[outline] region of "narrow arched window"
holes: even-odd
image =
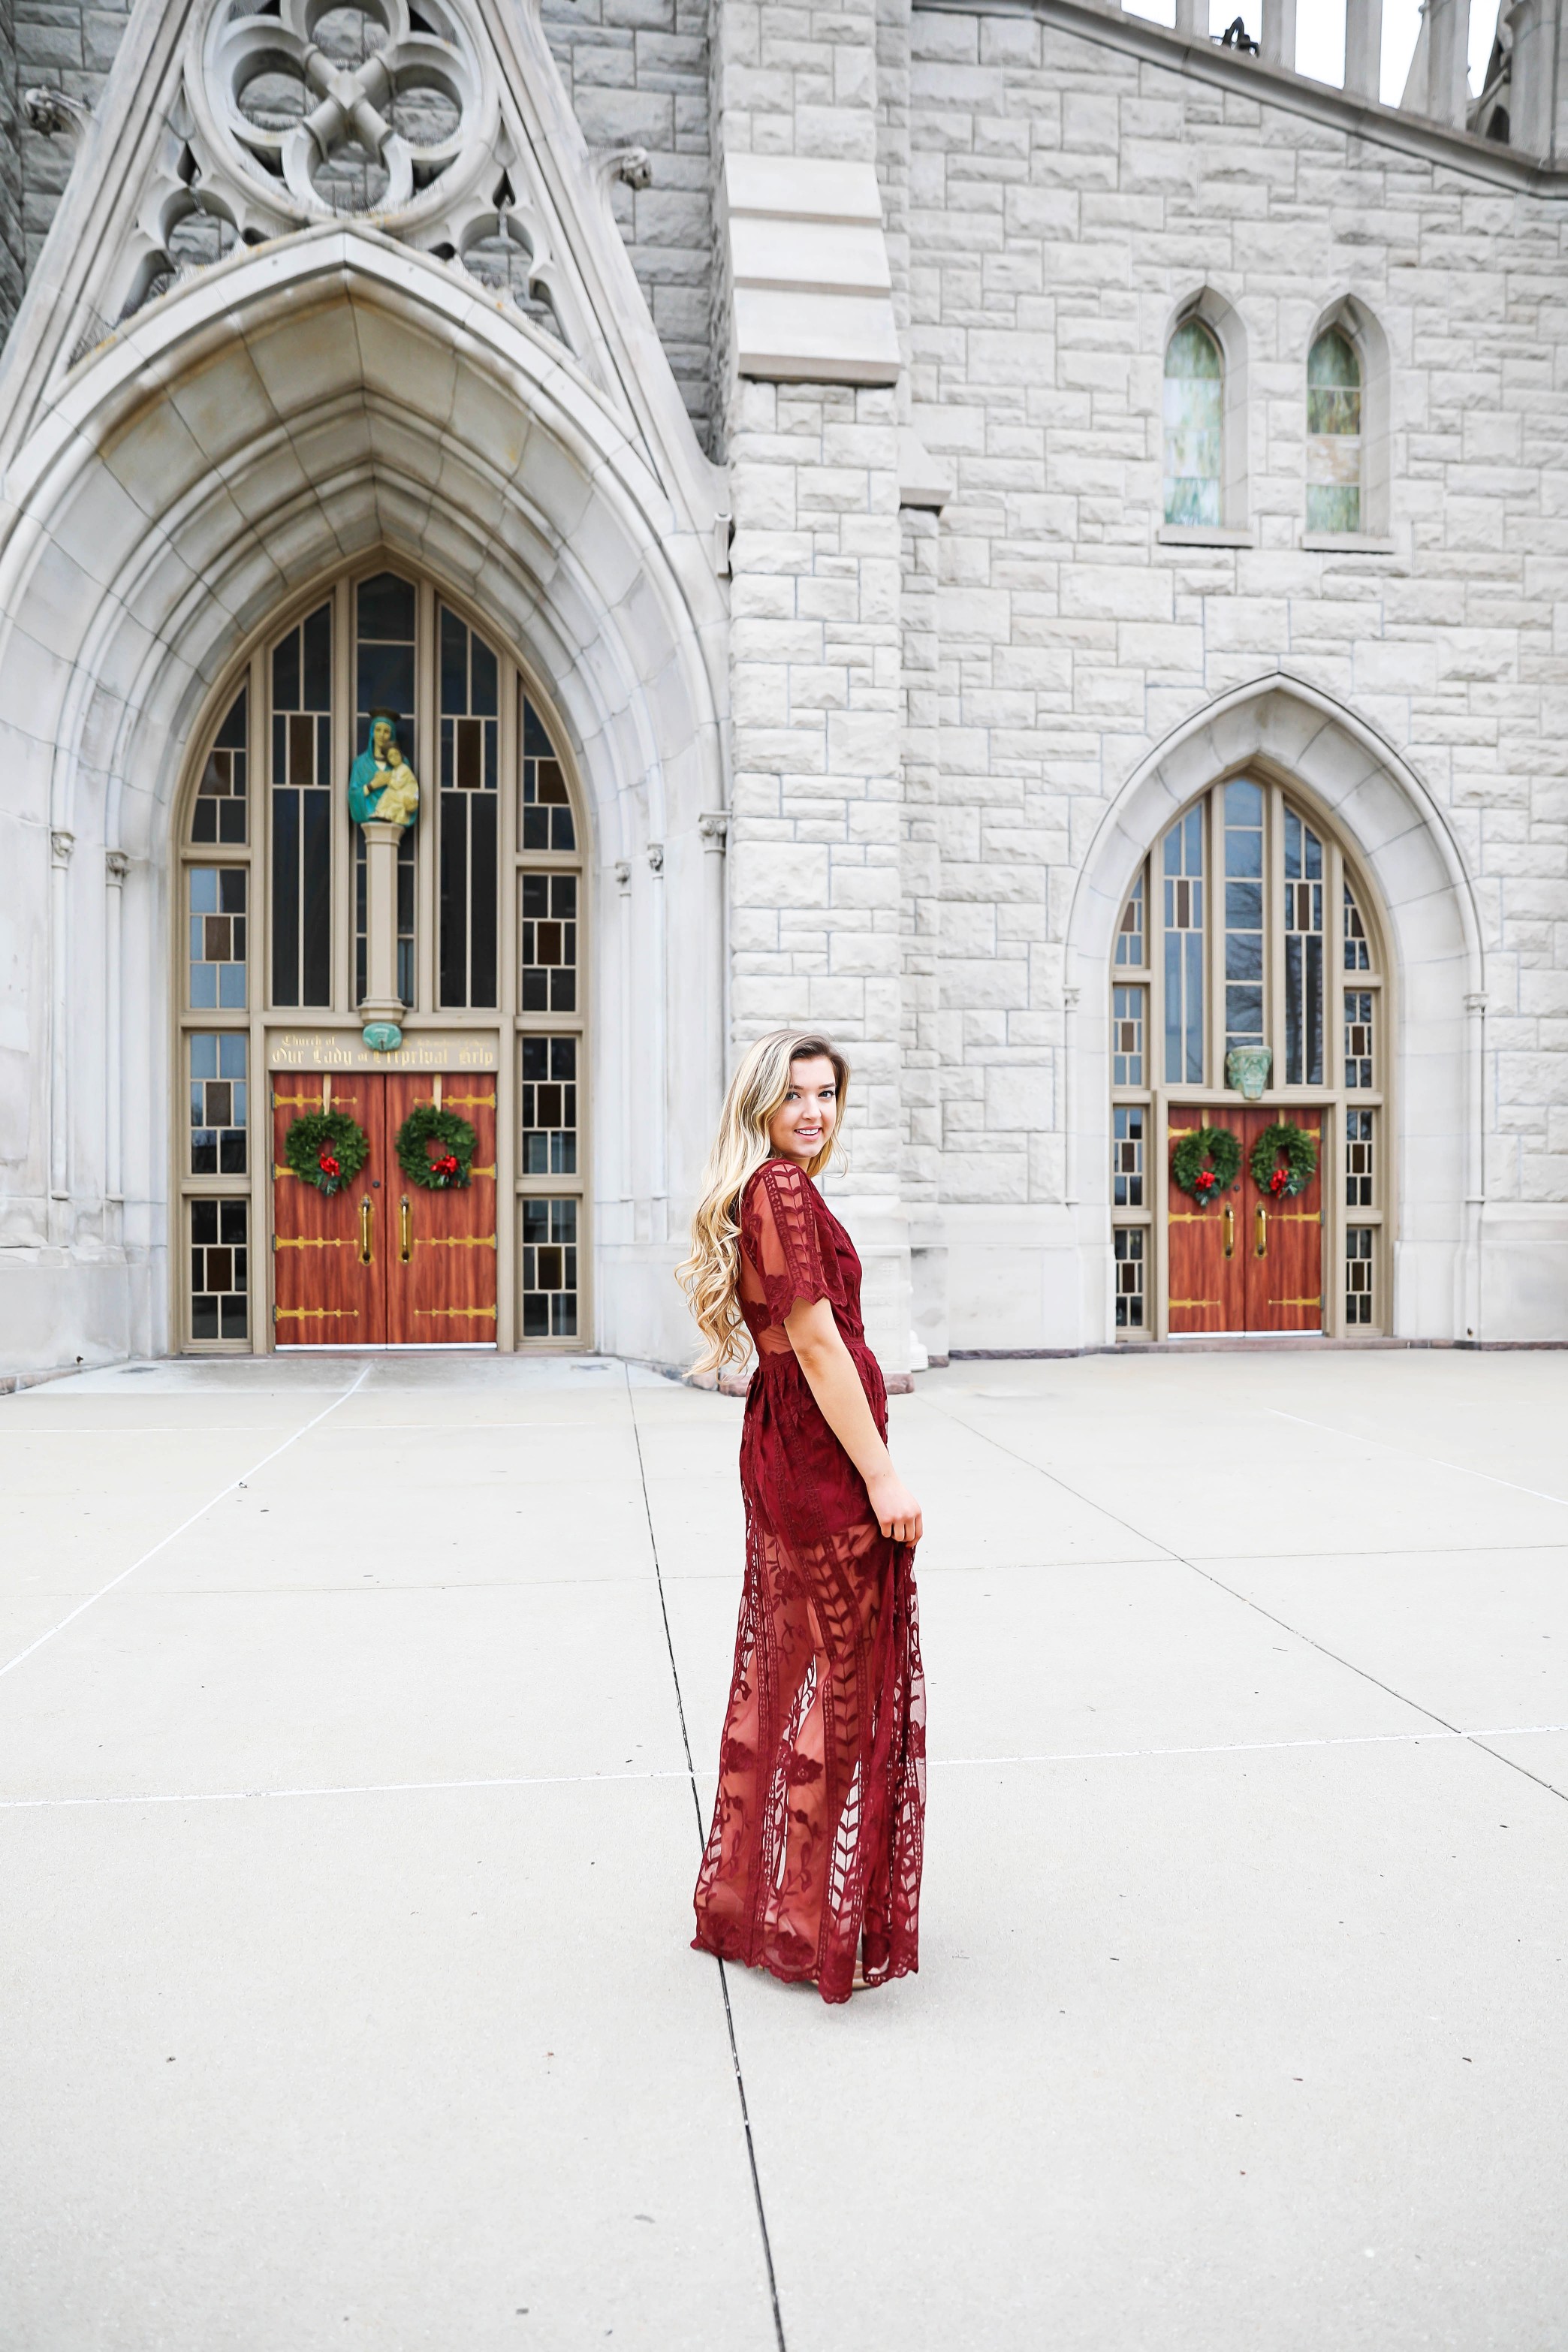
[[[1363,528],[1363,394],[1361,363],[1352,343],[1339,327],[1330,327],[1312,344],[1308,365],[1307,530],[1317,533],[1359,533]]]
[[[1191,318],[1176,330],[1166,350],[1163,394],[1164,520],[1171,525],[1216,526],[1221,520],[1223,364],[1217,340],[1201,321]]]

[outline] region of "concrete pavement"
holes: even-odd
[[[894,1408],[894,1450],[928,1510],[920,1575],[933,1751],[921,1976],[840,2010],[690,1953],[689,1905],[734,1631],[741,1547],[735,1404],[608,1361],[342,1357],[155,1364],[74,1378],[0,1402],[0,1947],[8,2027],[0,2048],[0,2341],[8,2352],[568,2352],[610,2340],[647,2352],[975,2352],[1047,2342],[1078,2352],[1539,2352],[1566,2345],[1564,2000],[1568,1920],[1568,1360],[1375,1351],[973,1363],[927,1375]]]

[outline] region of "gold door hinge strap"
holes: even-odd
[[[498,1247],[497,1236],[492,1234],[488,1236],[462,1236],[455,1237],[415,1236],[414,1246],[487,1247],[493,1249]]]
[[[358,1319],[360,1310],[296,1307],[285,1308],[274,1307],[273,1318],[275,1322],[289,1319]]]
[[[346,1237],[287,1237],[275,1235],[273,1241],[274,1251],[288,1248],[336,1247],[352,1245]]]
[[[420,1308],[414,1310],[417,1315],[432,1317],[441,1316],[474,1319],[496,1319],[497,1309],[494,1306],[485,1307],[467,1307]]]

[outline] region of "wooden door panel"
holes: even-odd
[[[1243,1175],[1223,1196],[1202,1208],[1178,1187],[1167,1168],[1168,1269],[1167,1328],[1172,1334],[1237,1331],[1244,1328],[1247,1278],[1243,1238]],[[1239,1118],[1227,1110],[1183,1106],[1171,1108],[1168,1131],[1173,1148],[1180,1135],[1203,1126],[1226,1127],[1240,1134]]]
[[[368,1075],[341,1076],[324,1083],[293,1072],[272,1076],[274,1338],[279,1348],[384,1344],[385,1188],[374,1186],[384,1160],[383,1077]],[[365,1128],[371,1149],[366,1166],[355,1181],[330,1198],[294,1176],[285,1159],[284,1141],[295,1118],[329,1108],[342,1110]]]
[[[399,1346],[495,1345],[497,1308],[496,1083],[494,1077],[456,1073],[440,1078],[395,1072],[385,1081],[389,1221],[395,1238],[388,1258],[386,1328],[388,1344]],[[473,1125],[478,1139],[470,1184],[462,1190],[431,1191],[405,1179],[392,1147],[401,1123],[417,1104],[437,1100]]]
[[[1325,1114],[1318,1109],[1285,1113],[1271,1108],[1244,1113],[1244,1187],[1247,1200],[1246,1235],[1247,1328],[1257,1331],[1320,1331],[1323,1328],[1321,1188]],[[1294,1199],[1278,1202],[1258,1188],[1246,1161],[1263,1129],[1284,1118],[1313,1136],[1319,1146],[1319,1165],[1309,1185]]]

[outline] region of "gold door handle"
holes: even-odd
[[[1235,1243],[1235,1218],[1233,1207],[1227,1202],[1223,1213],[1224,1238],[1224,1255],[1227,1260],[1233,1256]]]
[[[1255,1255],[1260,1259],[1267,1255],[1267,1211],[1260,1203],[1256,1210],[1255,1242]]]
[[[373,1205],[367,1194],[362,1201],[360,1215],[361,1229],[359,1260],[362,1265],[368,1265],[373,1262],[372,1236]]]
[[[403,1196],[400,1205],[400,1261],[405,1265],[410,1262],[412,1247],[411,1219],[410,1202],[407,1196]]]

